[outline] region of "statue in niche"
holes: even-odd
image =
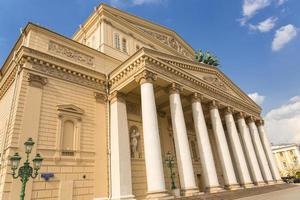
[[[130,134],[130,138],[131,154],[132,158],[139,158],[139,153],[138,149],[140,134],[137,127],[136,128],[135,126],[131,128]]]

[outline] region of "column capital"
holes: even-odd
[[[218,101],[214,100],[213,100],[209,103],[209,107],[210,111],[212,109],[218,109],[220,105],[220,103]]]
[[[170,95],[171,94],[177,93],[178,94],[183,91],[183,87],[180,85],[176,83],[172,83],[169,87],[168,90]]]
[[[232,115],[234,111],[234,109],[233,108],[228,106],[228,108],[227,106],[224,110],[224,114],[226,115],[231,114]]]
[[[253,116],[249,116],[249,118],[248,116],[246,120],[248,124],[254,122],[255,122],[255,118]]]
[[[198,93],[192,93],[194,94],[190,95],[191,101],[192,103],[197,102],[201,102],[203,99],[203,95]]]
[[[143,71],[137,75],[135,77],[136,82],[137,82],[141,85],[145,83],[152,83],[157,79],[156,74],[150,71],[146,70]]]
[[[246,114],[242,112],[240,112],[236,113],[237,120],[238,119],[245,118],[246,116]]]
[[[101,103],[105,103],[108,99],[107,95],[103,93],[98,92],[94,92],[94,95],[97,102]]]
[[[264,124],[264,120],[263,119],[260,119],[256,120],[257,127],[258,126],[263,126]]]
[[[126,98],[125,94],[118,91],[115,91],[109,95],[108,99],[111,103],[115,103],[113,102],[117,101],[125,103],[125,96]]]
[[[45,77],[43,77],[39,75],[31,73],[28,73],[28,79],[27,79],[29,83],[29,85],[35,87],[39,88],[43,88],[43,86],[44,86],[48,83],[48,79]]]

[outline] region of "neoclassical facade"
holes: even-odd
[[[233,190],[279,183],[281,179],[265,132],[260,107],[256,104],[217,67],[194,62],[194,49],[175,32],[169,29],[103,4],[101,4],[79,28],[72,38],[68,38],[30,22],[24,29],[1,69],[0,84],[0,145],[1,150],[0,199],[11,200],[17,199],[21,181],[12,179],[8,159],[17,151],[23,156],[23,143],[31,136],[35,142],[33,153],[39,152],[44,158],[41,174],[52,173],[55,176],[46,181],[40,174],[37,179],[28,181],[26,192],[26,199],[61,199],[65,200],[78,199],[173,199],[175,194],[171,187],[170,171],[166,162],[166,153],[174,157],[174,181],[182,196],[191,196],[228,190]]]

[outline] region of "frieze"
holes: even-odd
[[[46,64],[42,64],[37,62],[33,62],[32,68],[44,74],[70,82],[81,85],[91,88],[99,90],[104,90],[104,86],[103,81],[100,80],[93,77],[88,76],[74,71],[69,69],[54,65],[51,65],[47,63]]]
[[[64,57],[69,58],[75,61],[80,63],[90,65],[88,66],[93,66],[94,62],[94,58],[78,51],[70,48],[66,46],[59,44],[53,41],[49,41],[48,50],[48,51]]]
[[[14,77],[16,76],[17,68],[16,66],[9,75],[3,84],[2,86],[1,84],[0,91],[0,99],[2,98],[11,85],[14,81],[15,80]]]

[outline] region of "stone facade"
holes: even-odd
[[[207,192],[215,192],[238,189],[280,182],[280,178],[263,127],[263,122],[260,116],[261,108],[257,105],[228,78],[218,68],[193,62],[194,50],[175,32],[106,5],[101,4],[75,34],[72,40],[37,25],[29,23],[25,28],[1,70],[0,87],[0,142],[1,148],[0,199],[11,200],[18,198],[17,188],[20,188],[20,181],[11,179],[9,158],[16,152],[23,153],[23,143],[31,136],[36,143],[32,154],[39,153],[45,158],[40,173],[53,173],[54,177],[46,181],[39,175],[36,179],[28,181],[25,199],[144,199],[173,199],[176,192],[171,190],[170,172],[166,162],[166,155],[169,151],[174,158],[174,174],[176,187],[180,189],[180,196],[192,196]]]

